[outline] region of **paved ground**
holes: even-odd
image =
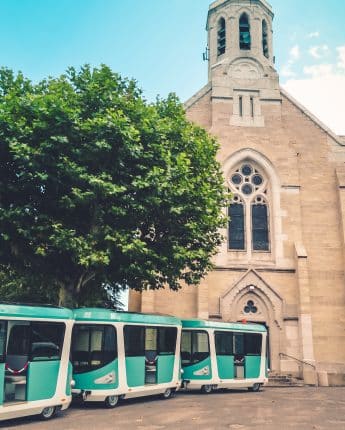
[[[59,414],[56,418],[48,422],[41,422],[33,418],[20,419],[9,422],[2,422],[1,428],[14,430],[91,430],[95,429],[106,430],[163,430],[167,429],[182,430],[188,429],[213,430],[223,429],[242,430],[345,430],[345,388],[313,388],[267,388],[259,393],[252,393],[245,391],[227,391],[217,392],[210,395],[202,395],[198,393],[179,393],[174,399],[164,400],[157,398],[143,398],[124,401],[116,409],[108,410],[99,405],[92,404],[87,406],[75,405],[67,411]]]

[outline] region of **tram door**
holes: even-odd
[[[65,323],[60,323],[45,321],[40,322],[16,321],[10,321],[8,324],[8,330],[9,334],[8,339],[6,361],[4,402],[16,402],[42,400],[52,398],[55,394],[60,366],[60,361],[64,339],[65,327]]]
[[[134,387],[141,386],[145,385],[145,327],[140,326],[129,325],[124,327],[125,356],[126,374],[128,387]]]
[[[234,355],[233,341],[234,335],[232,332],[218,331],[220,332],[215,332],[215,342],[217,361],[218,375],[220,379],[233,379],[235,374]]]
[[[265,322],[251,321],[250,321],[251,323],[261,325],[265,327],[267,331],[266,346],[266,352],[267,368],[270,369],[271,369],[271,361],[270,342],[270,334],[269,327]]]
[[[177,335],[177,327],[145,327],[145,384],[158,384],[170,382],[173,377],[173,372],[175,360],[176,343]]]
[[[262,333],[252,333],[246,332],[244,333],[234,333],[234,354],[235,374],[235,378],[244,379],[259,378],[260,373],[262,342]]]
[[[177,331],[177,327],[149,327],[129,325],[124,327],[124,331],[126,362],[127,383],[129,387],[166,383],[172,381],[175,358]]]
[[[234,356],[235,374],[235,378],[240,379],[244,379],[245,377],[245,366],[246,362],[245,351],[245,335],[242,333],[236,333],[234,336],[234,351],[235,355]]]

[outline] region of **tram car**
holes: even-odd
[[[73,394],[79,396],[86,402],[103,401],[108,408],[114,408],[120,399],[160,394],[165,398],[169,398],[179,387],[181,382],[180,374],[180,341],[182,324],[179,319],[169,316],[141,314],[122,312],[117,312],[106,309],[79,309],[74,311],[75,325],[73,330],[71,356],[73,367],[73,379],[75,383]]]
[[[251,391],[259,391],[261,386],[267,384],[267,362],[266,353],[267,331],[265,327],[258,324],[228,323],[192,319],[188,320],[182,320],[181,359],[183,387],[187,389],[201,389],[204,393],[208,393],[217,388],[247,388]]]
[[[200,389],[207,394],[218,388],[247,388],[252,391],[258,391],[267,381],[267,367],[266,352],[267,332],[264,326],[253,324],[226,323],[193,319],[183,321],[171,316],[118,312],[108,309],[84,308],[73,311],[60,307],[6,304],[0,304],[0,420],[38,414],[43,419],[49,419],[59,410],[67,409],[74,395],[86,402],[103,402],[109,408],[115,407],[120,399],[160,394],[167,399],[182,386],[187,389]]]
[[[49,419],[60,409],[67,409],[71,401],[72,366],[69,360],[71,335],[73,326],[73,311],[64,308],[21,305],[0,304],[0,420],[39,414],[42,419]]]

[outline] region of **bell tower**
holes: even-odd
[[[240,126],[246,126],[263,127],[266,122],[262,113],[262,105],[267,102],[272,103],[281,101],[278,75],[274,67],[273,40],[272,22],[274,17],[272,9],[266,0],[217,0],[210,5],[207,21],[209,56],[209,83],[212,87],[212,96],[233,99],[233,113],[230,121],[231,125]]]

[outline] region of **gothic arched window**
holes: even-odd
[[[235,196],[229,208],[229,217],[231,221],[229,224],[229,248],[236,250],[241,250],[245,249],[245,207],[239,196]]]
[[[230,189],[234,196],[229,208],[229,250],[244,251],[249,248],[253,251],[270,251],[269,211],[268,198],[269,185],[268,181],[262,173],[251,162],[244,162],[233,171],[229,179]]]
[[[258,196],[252,203],[251,223],[252,233],[252,243],[254,251],[269,251],[269,239],[268,216],[268,207],[264,198]]]
[[[218,22],[217,41],[217,50],[218,56],[222,55],[225,53],[226,47],[226,23],[224,18],[220,18]]]
[[[240,48],[242,50],[250,50],[251,48],[251,40],[250,29],[249,18],[247,14],[243,13],[240,18],[239,22]]]
[[[263,20],[262,23],[262,39],[263,55],[267,58],[269,58],[269,54],[268,37],[268,28],[267,24],[265,20]]]

